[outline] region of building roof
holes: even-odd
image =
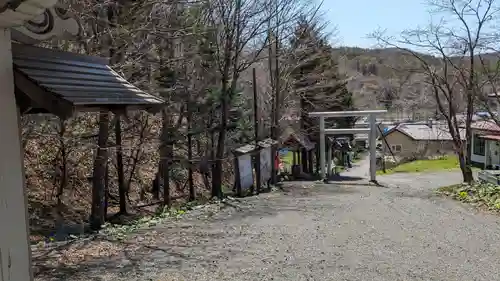
[[[500,126],[497,125],[494,121],[490,120],[481,120],[483,121],[478,121],[471,124],[471,128],[475,130],[489,131],[496,132],[500,132]]]
[[[289,128],[289,129],[285,130],[280,139],[281,139],[281,143],[285,145],[290,142],[296,142],[307,150],[311,150],[315,147],[315,143],[311,141],[308,137],[301,133],[295,132],[293,129]]]
[[[24,104],[23,113],[32,113],[48,111],[62,117],[70,117],[75,111],[85,111],[102,108],[117,109],[147,109],[160,106],[164,102],[161,98],[145,93],[127,81],[107,65],[108,60],[104,58],[83,55],[18,44],[13,43],[12,47],[16,93],[19,100],[30,101],[29,105]]]
[[[362,133],[358,134],[354,134],[354,139],[357,140],[368,140],[369,138],[369,134],[365,134]]]
[[[387,132],[386,135],[387,135],[395,131],[399,131],[402,133],[415,140],[453,140],[448,130],[447,126],[440,124],[432,125],[432,126],[421,124],[400,124]],[[462,129],[460,129],[461,139],[465,139],[465,131]]]
[[[482,136],[479,136],[479,137],[487,140],[500,141],[500,135],[486,135]]]

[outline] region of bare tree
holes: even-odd
[[[222,166],[225,156],[227,131],[232,101],[237,93],[238,81],[242,72],[251,66],[260,56],[266,45],[267,24],[271,16],[267,12],[271,9],[272,1],[266,0],[217,0],[215,1],[206,1],[205,5],[208,16],[208,24],[212,26],[218,26],[215,52],[216,62],[219,74],[219,99],[220,104],[219,127],[215,156],[215,164],[213,168],[212,195],[221,198],[222,194]]]
[[[392,38],[384,36],[383,32],[378,31],[371,35],[378,39],[380,43],[397,48],[412,55],[419,61],[419,65],[411,67],[413,72],[424,77],[425,81],[437,104],[437,108],[444,118],[447,124],[454,143],[459,160],[464,182],[473,182],[471,166],[471,126],[474,110],[482,91],[478,82],[482,78],[478,69],[481,55],[496,49],[495,45],[499,38],[493,28],[498,15],[499,10],[494,0],[431,0],[427,2],[432,14],[437,21],[431,21],[427,27],[404,31],[399,38]],[[462,125],[457,116],[465,108],[465,121]],[[427,52],[435,57],[430,60],[429,56],[418,52]],[[462,130],[465,130],[465,142],[462,138],[463,134]]]

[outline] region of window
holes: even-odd
[[[401,152],[402,150],[402,145],[396,144],[398,145],[391,145],[391,148],[392,152]]]
[[[485,140],[481,138],[480,138],[478,134],[474,134],[473,141],[473,154],[483,156],[485,156]]]

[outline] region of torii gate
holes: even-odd
[[[345,111],[323,112],[313,112],[309,113],[309,117],[319,117],[320,137],[320,175],[323,180],[326,180],[326,174],[325,167],[326,169],[325,148],[325,135],[355,134],[356,133],[369,133],[370,165],[370,182],[376,182],[376,143],[377,133],[376,116],[387,112],[387,110],[365,110],[363,111]],[[352,117],[361,116],[368,116],[369,122],[369,128],[325,129],[325,118],[342,117]]]

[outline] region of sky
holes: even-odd
[[[380,28],[385,29],[392,35],[396,35],[405,29],[414,28],[419,25],[424,26],[428,23],[430,18],[427,5],[423,4],[423,0],[324,0],[322,9],[324,14],[324,19],[330,22],[331,27],[336,27],[337,31],[336,45],[349,46],[355,46],[365,48],[375,47],[377,43],[374,39],[366,38],[368,34]]]

